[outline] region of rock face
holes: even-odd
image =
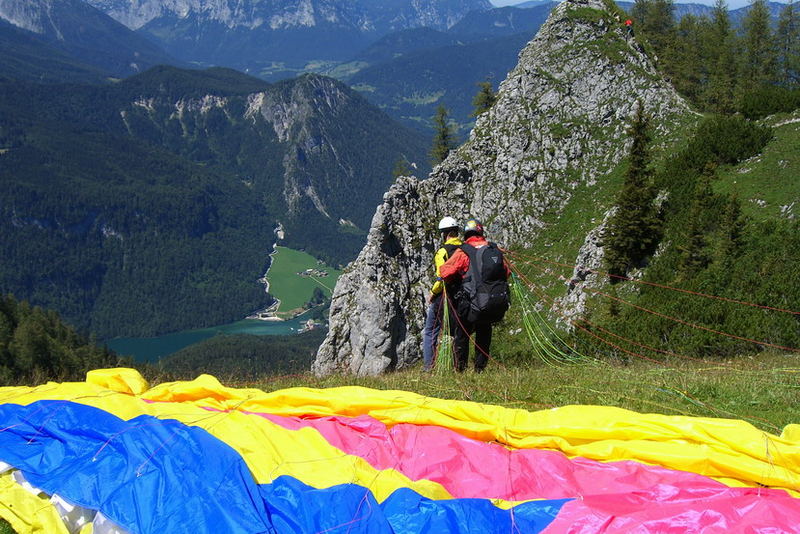
[[[309,74],[250,93],[248,84],[243,94],[206,94],[198,97],[183,89],[163,92],[157,88],[185,74],[178,69],[162,67],[163,75],[156,71],[141,76],[143,89],[137,98],[119,111],[126,133],[134,137],[146,139],[209,165],[220,165],[235,169],[254,194],[262,198],[266,210],[284,224],[287,244],[324,254],[336,262],[345,263],[354,257],[363,242],[363,233],[369,226],[375,205],[391,182],[391,168],[402,156],[414,161],[424,157],[428,141],[421,135],[400,126],[345,85],[330,78]],[[342,220],[363,230],[359,234],[338,232]]]
[[[424,301],[431,280],[436,224],[440,216],[479,217],[487,227],[488,238],[504,246],[526,248],[546,230],[546,216],[558,216],[578,187],[593,187],[628,154],[627,124],[640,102],[661,134],[669,134],[670,128],[690,113],[686,104],[658,74],[636,42],[626,36],[619,10],[599,0],[565,0],[554,10],[537,35],[520,54],[519,63],[500,86],[499,99],[491,110],[481,115],[467,143],[455,151],[424,180],[408,177],[399,178],[386,194],[373,219],[367,244],[339,281],[333,295],[329,333],[318,353],[312,369],[317,373],[350,372],[358,374],[373,374],[408,366],[420,359]]]
[[[392,31],[421,27],[446,29],[455,24],[469,11],[491,9],[489,0],[401,0],[387,3],[371,0],[87,0],[91,4],[130,28],[147,34],[176,57],[208,65],[215,64],[264,73],[283,63],[299,67],[310,61],[346,60],[371,42]]]

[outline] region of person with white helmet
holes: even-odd
[[[475,346],[475,372],[482,372],[488,363],[492,332],[492,324],[502,319],[510,304],[508,282],[511,272],[498,246],[485,238],[483,224],[476,219],[470,219],[464,225],[464,242],[438,270],[439,275],[452,291],[452,303],[457,319],[454,329],[453,351],[456,371],[462,372],[466,369],[469,352],[469,342],[473,339]]]
[[[443,243],[434,256],[435,280],[427,299],[428,305],[425,323],[423,331],[423,371],[429,371],[433,369],[435,352],[441,330],[444,310],[443,301],[444,282],[440,278],[439,269],[463,243],[459,238],[459,224],[453,217],[445,216],[439,223],[438,228],[441,234]]]

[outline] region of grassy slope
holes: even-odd
[[[341,272],[324,265],[318,265],[316,259],[307,253],[284,247],[277,247],[278,253],[273,256],[273,261],[267,276],[270,284],[269,293],[281,301],[280,312],[287,312],[301,307],[311,299],[314,287],[319,287],[330,297],[334,286]],[[301,277],[295,273],[304,271],[309,268],[320,268],[325,270],[329,273],[329,277],[321,278]]]
[[[795,218],[800,217],[800,159],[796,148],[800,145],[800,109],[792,114],[781,114],[767,118],[763,122],[774,127],[774,138],[766,148],[762,154],[736,166],[719,170],[720,180],[714,185],[717,191],[737,194],[742,203],[743,212],[757,220],[761,220],[781,217],[781,207],[793,205],[792,213]]]
[[[304,386],[324,388],[348,385],[357,385],[385,390],[405,390],[439,398],[467,400],[535,411],[563,405],[609,405],[647,413],[744,419],[767,432],[778,433],[786,424],[797,423],[796,407],[798,360],[794,355],[766,354],[733,362],[697,361],[675,362],[659,365],[639,361],[626,365],[592,362],[554,366],[548,365],[531,357],[528,361],[509,360],[499,353],[482,374],[476,374],[470,370],[463,374],[451,372],[424,375],[418,368],[375,377],[334,376],[319,379],[310,374],[271,378],[247,384],[267,391],[296,386]]]

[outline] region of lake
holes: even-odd
[[[242,320],[229,324],[201,329],[181,331],[151,338],[118,338],[106,341],[106,345],[112,350],[121,355],[132,356],[136,361],[154,363],[163,357],[178,351],[188,346],[220,334],[280,335],[294,334],[303,327],[303,323],[307,321],[307,317],[301,316],[294,319],[283,321]]]
[[[285,335],[296,333],[307,319],[307,313],[293,319],[282,321],[241,320],[230,324],[200,329],[182,331],[151,338],[120,338],[109,340],[105,343],[110,349],[121,355],[132,356],[136,361],[154,363],[163,357],[178,351],[188,346],[220,334]],[[314,257],[306,253],[276,245],[266,277],[269,281],[271,294],[282,302],[280,308],[283,313],[300,308],[311,298],[315,287],[322,287],[329,296],[341,272],[326,265],[320,265]],[[327,271],[325,278],[298,274],[317,269]]]

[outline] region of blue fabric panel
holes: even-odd
[[[99,409],[66,401],[40,401],[27,406],[0,404],[0,442],[0,459],[21,470],[29,482],[50,494],[56,493],[81,506],[100,511],[118,524],[134,533],[253,533],[272,532],[258,487],[240,455],[230,447],[200,428],[188,426],[174,420],[162,420],[148,416],[142,416],[126,421]]]
[[[275,480],[272,484],[263,486],[263,494],[277,531],[296,533],[319,532],[323,525],[332,532],[374,534],[392,533],[397,534],[500,533],[505,534],[528,533],[535,534],[544,529],[558,514],[563,504],[572,499],[535,501],[520,504],[511,511],[498,508],[485,499],[430,500],[407,488],[397,490],[381,504],[377,503],[371,493],[362,487],[349,484],[321,490],[311,488],[291,477],[283,476]]]
[[[269,484],[257,485],[240,455],[227,444],[198,427],[187,426],[177,421],[143,416],[125,421],[97,408],[63,401],[40,401],[27,406],[0,403],[0,459],[21,470],[29,482],[50,494],[56,493],[81,506],[100,511],[131,532],[145,534],[203,534],[348,532],[370,534],[397,534],[462,532],[537,533],[551,522],[566,500],[534,501],[517,506],[511,511],[499,509],[484,499],[454,499],[434,502],[409,489],[400,489],[379,505],[369,490],[353,483],[318,490],[286,475]]]
[[[393,528],[393,532],[407,534],[423,532],[438,533],[492,532],[509,534],[524,533],[538,533],[551,523],[558,514],[562,506],[571,499],[532,501],[518,505],[510,511],[498,508],[486,499],[470,499],[434,500],[428,499],[409,489],[404,488],[394,492],[382,505],[384,512]]]

